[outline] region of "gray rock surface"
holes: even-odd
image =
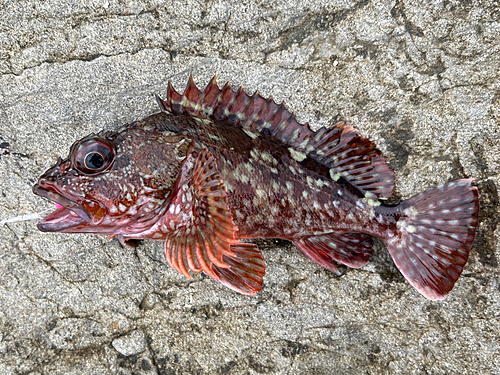
[[[500,374],[499,182],[500,178],[500,13],[498,1],[313,0],[297,1],[99,1],[1,1],[0,7],[0,221],[49,209],[53,206],[30,192],[34,181],[77,139],[102,128],[110,129],[158,111],[151,93],[165,94],[168,78],[181,90],[190,72],[201,87],[217,72],[222,85],[227,79],[251,92],[257,89],[296,110],[298,118],[316,128],[343,119],[374,140],[393,166],[397,176],[396,201],[455,178],[474,177],[480,189],[482,206],[480,229],[467,266],[450,296],[443,302],[426,301],[399,274],[383,245],[377,241],[371,263],[362,270],[344,269],[340,278],[305,259],[288,242],[259,241],[268,265],[263,291],[255,297],[241,296],[198,274],[188,281],[167,266],[160,243],[146,241],[135,250],[124,249],[116,241],[93,235],[44,234],[37,231],[35,221],[7,222],[0,229],[0,374],[352,374],[367,373],[424,374]]]
[[[113,347],[120,353],[125,356],[130,356],[135,355],[141,353],[147,349],[146,337],[143,331],[135,330],[125,335],[117,338],[112,341]]]

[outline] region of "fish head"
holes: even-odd
[[[50,200],[56,204],[57,209],[38,223],[38,229],[45,232],[88,233],[106,234],[110,235],[139,233],[146,230],[154,224],[162,214],[166,207],[183,163],[191,147],[191,139],[178,134],[166,131],[139,122],[122,127],[118,132],[103,132],[90,135],[74,143],[66,159],[59,158],[56,164],[43,174],[33,188],[34,193]]]

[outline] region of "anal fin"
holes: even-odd
[[[360,268],[366,265],[372,254],[372,244],[369,236],[361,233],[352,233],[336,232],[327,234],[320,235],[301,238],[293,241],[294,245],[308,258],[325,268],[337,274],[341,274],[334,263],[340,263],[352,268]]]

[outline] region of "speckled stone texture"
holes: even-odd
[[[5,221],[0,230],[0,374],[409,374],[500,374],[499,184],[500,180],[500,9],[498,1],[309,0],[303,1],[117,1],[9,0],[0,3],[0,219]],[[145,241],[135,250],[123,249],[117,241],[93,235],[44,234],[37,231],[35,221],[5,222],[9,218],[41,212],[54,206],[30,192],[34,182],[75,140],[102,128],[110,129],[158,111],[152,93],[165,96],[168,79],[183,90],[190,72],[201,87],[217,72],[220,84],[229,79],[236,86],[243,84],[249,94],[257,89],[296,110],[299,121],[309,121],[314,129],[344,119],[375,141],[395,170],[397,185],[393,202],[408,197],[434,185],[462,177],[474,177],[481,193],[482,212],[478,235],[467,266],[449,297],[443,302],[430,302],[417,293],[395,268],[384,246],[377,241],[371,263],[362,270],[343,269],[340,278],[305,259],[291,244],[272,240],[259,241],[268,265],[263,291],[254,297],[242,296],[199,274],[189,281],[167,266],[160,243]]]

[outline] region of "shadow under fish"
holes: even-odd
[[[471,185],[472,179],[461,179],[432,188],[391,207],[381,203],[393,193],[394,173],[376,146],[351,126],[340,122],[331,127],[312,131],[308,125],[299,124],[285,106],[264,98],[257,92],[249,97],[241,87],[236,93],[227,83],[221,91],[213,78],[203,92],[197,88],[191,77],[183,94],[177,93],[169,82],[166,100],[156,97],[162,112],[124,126],[115,131],[92,134],[73,144],[68,158],[61,160],[42,175],[33,189],[34,193],[55,202],[58,208],[38,223],[38,228],[45,232],[95,233],[118,237],[122,244],[130,245],[139,239],[164,240],[166,259],[173,268],[190,279],[190,272],[203,272],[223,284],[241,293],[252,295],[261,290],[265,271],[265,262],[257,245],[238,241],[255,238],[278,238],[290,240],[306,257],[337,274],[337,263],[358,269],[367,264],[372,252],[371,236],[379,238],[385,243],[396,265],[405,277],[421,294],[432,300],[441,300],[450,292],[466,264],[477,228],[479,205],[477,188]]]

